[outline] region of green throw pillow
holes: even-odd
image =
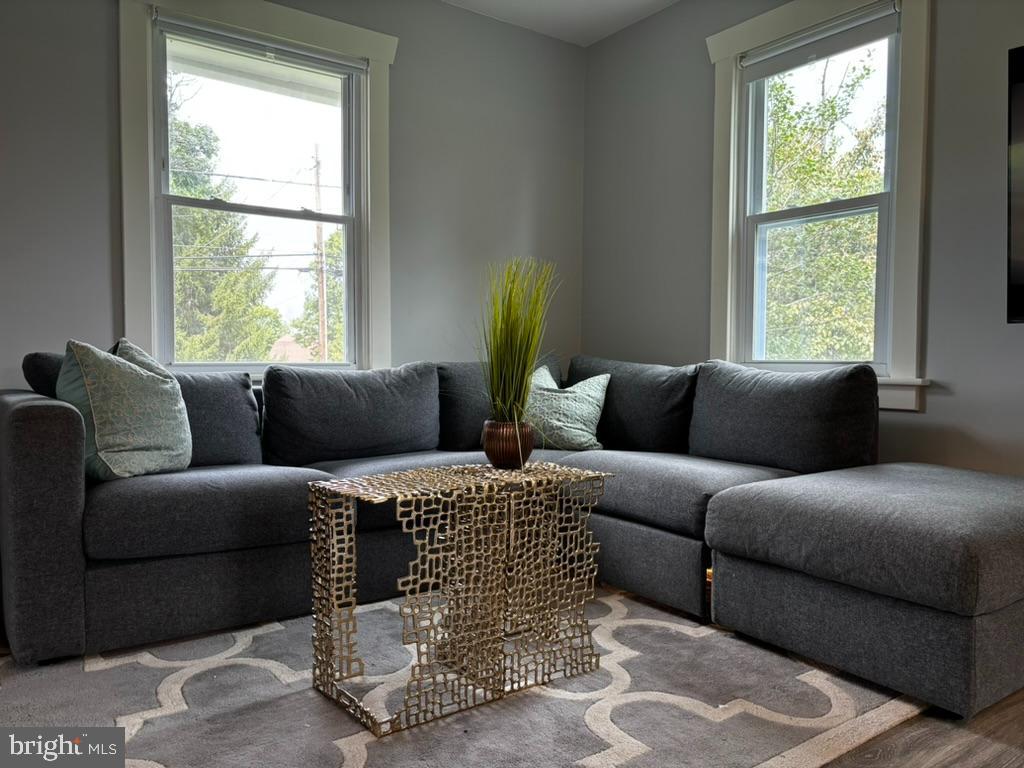
[[[192,441],[186,409],[177,379],[145,352],[125,339],[121,339],[110,353],[77,341],[68,341],[56,388],[57,397],[73,405],[82,413],[86,431],[85,462],[86,476],[103,481],[153,473],[175,471],[187,468],[191,462]]]
[[[587,379],[565,389],[560,389],[547,367],[541,367],[536,370],[532,378],[527,410],[528,418],[541,439],[543,446],[566,450],[602,449],[596,437],[597,426],[601,416],[610,375],[604,374]]]

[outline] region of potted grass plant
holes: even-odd
[[[483,311],[484,317],[481,349],[484,378],[490,402],[491,416],[484,424],[483,445],[486,456],[493,466],[503,469],[521,469],[533,450],[534,440],[533,427],[527,422],[526,411],[532,376],[536,367],[546,326],[547,313],[555,290],[555,272],[553,264],[527,259],[517,259],[491,269],[487,299]]]

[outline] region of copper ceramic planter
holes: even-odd
[[[530,424],[523,422],[503,422],[488,420],[484,422],[483,439],[484,452],[493,466],[499,469],[521,469],[528,459],[534,447],[534,431]]]

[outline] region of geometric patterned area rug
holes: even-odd
[[[450,768],[625,767],[817,768],[922,711],[923,705],[714,627],[700,625],[666,609],[616,591],[601,589],[587,608],[602,665],[596,672],[533,689],[409,730],[377,739],[310,686],[311,624],[309,618],[273,623],[130,651],[27,668],[16,667],[8,656],[0,658],[0,724],[18,726],[124,726],[129,768],[225,767],[296,768],[380,768],[404,766],[446,766]],[[362,690],[376,705],[391,706],[401,698],[400,682],[412,656],[398,641],[395,601],[359,607],[360,648],[380,651],[367,660]]]

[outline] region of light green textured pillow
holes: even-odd
[[[110,353],[74,340],[68,342],[56,389],[57,397],[73,405],[82,413],[86,431],[85,462],[86,476],[103,481],[153,473],[186,469],[191,461],[192,441],[186,409],[177,380],[145,352],[125,339],[121,339]]]
[[[602,445],[596,439],[597,426],[601,416],[610,375],[604,374],[587,379],[565,389],[560,389],[547,367],[541,367],[533,374],[527,409],[528,418],[542,440],[543,446],[567,450],[601,449]]]

